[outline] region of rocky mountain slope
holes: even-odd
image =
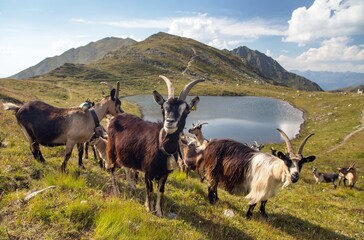
[[[12,76],[9,78],[23,79],[32,77],[44,74],[49,72],[61,66],[66,63],[74,63],[87,64],[97,60],[103,57],[107,53],[115,50],[120,48],[124,46],[128,46],[136,43],[136,41],[130,38],[124,39],[120,38],[110,37],[94,42],[89,43],[85,46],[80,47],[71,49],[58,56],[46,58],[43,61]]]
[[[245,47],[240,47],[233,50],[231,52],[236,54],[241,57],[242,61],[251,68],[251,69],[260,74],[264,77],[272,84],[282,85],[299,89],[309,89],[318,91],[322,91],[321,87],[317,84],[302,76],[286,71],[278,62],[262,53],[261,52],[252,50],[244,46]]]

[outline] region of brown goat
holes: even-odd
[[[202,183],[204,179],[204,175],[203,170],[201,167],[203,158],[203,151],[206,147],[209,142],[208,140],[204,138],[202,131],[202,126],[208,123],[199,123],[195,126],[192,122],[192,128],[189,129],[188,132],[195,135],[195,141],[191,144],[186,143],[186,141],[181,140],[181,145],[183,156],[181,157],[182,161],[181,163],[181,167],[184,172],[186,172],[186,176],[188,177],[189,170],[196,170],[196,171],[199,175]]]
[[[355,162],[348,167],[338,168],[339,172],[339,186],[343,178],[344,186],[346,186],[346,181],[347,179],[349,183],[349,187],[352,189],[357,181],[358,179],[357,172],[356,174],[356,169],[354,168],[355,164]]]
[[[41,152],[39,145],[51,147],[57,146],[66,145],[66,149],[63,163],[60,169],[65,172],[68,160],[71,156],[72,151],[75,144],[82,144],[88,141],[95,132],[98,132],[99,121],[104,118],[107,114],[116,115],[122,112],[120,107],[121,103],[118,98],[119,88],[119,83],[117,83],[117,89],[113,88],[109,83],[110,92],[110,96],[105,97],[91,109],[83,108],[60,108],[52,106],[44,102],[36,100],[24,104],[20,106],[9,103],[3,103],[5,110],[11,110],[15,111],[15,115],[18,123],[29,142],[31,151],[35,159],[41,162],[46,162]],[[79,166],[83,168],[82,157],[79,160]]]
[[[152,200],[153,190],[153,182],[155,179],[158,183],[158,188],[156,206],[156,214],[162,217],[162,202],[165,183],[171,170],[170,163],[176,164],[177,154],[180,136],[184,128],[186,119],[190,111],[194,109],[199,101],[198,97],[192,99],[191,103],[187,104],[185,100],[191,88],[196,84],[205,80],[200,79],[191,82],[185,86],[184,90],[180,93],[179,97],[174,97],[174,90],[169,79],[163,76],[159,76],[166,82],[168,89],[168,98],[166,101],[157,91],[153,91],[154,99],[162,108],[163,119],[163,123],[157,123],[146,121],[140,118],[130,114],[124,113],[117,116],[111,120],[108,130],[109,137],[107,147],[107,155],[112,164],[111,165],[112,181],[114,186],[114,190],[117,191],[114,174],[115,167],[124,167],[131,168],[145,173],[145,182],[147,191],[145,204],[147,211],[154,211],[154,205]]]

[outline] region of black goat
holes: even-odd
[[[318,172],[316,167],[313,167],[312,173],[313,171],[314,177],[315,179],[318,184],[322,182],[327,182],[325,183],[333,182],[334,188],[338,187],[337,186],[336,182],[339,177],[339,174],[332,172],[334,173],[324,173]]]
[[[153,180],[158,181],[158,188],[156,206],[156,214],[162,217],[162,202],[165,183],[172,168],[170,167],[171,163],[176,164],[177,154],[180,136],[184,128],[186,119],[190,111],[194,109],[199,101],[198,97],[192,99],[191,103],[187,104],[185,100],[191,88],[196,84],[205,80],[200,79],[191,82],[185,86],[184,90],[180,93],[179,97],[174,97],[174,90],[169,79],[163,76],[159,76],[166,82],[168,89],[168,98],[166,101],[157,91],[153,91],[154,99],[161,107],[163,116],[163,123],[153,123],[127,113],[120,114],[111,120],[108,130],[109,137],[107,147],[107,156],[111,164],[111,170],[114,188],[116,191],[116,186],[114,176],[114,171],[115,167],[125,167],[145,172],[145,182],[147,191],[145,204],[147,211],[154,211],[154,205],[152,200],[153,190]]]

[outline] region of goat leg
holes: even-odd
[[[210,181],[212,182],[209,182],[208,191],[208,196],[210,204],[214,204],[217,200],[218,201],[217,191],[217,187],[218,183],[214,181]]]
[[[66,148],[64,160],[61,167],[61,170],[64,174],[66,171],[67,163],[71,156],[72,151],[75,144],[73,143],[66,143]]]
[[[126,177],[127,180],[131,188],[134,190],[136,189],[136,186],[134,180],[136,179],[133,177],[131,177],[131,170],[132,172],[131,168],[129,168],[125,167]]]
[[[85,145],[85,159],[88,159],[89,158],[88,149],[89,146],[89,142],[86,142]]]
[[[247,210],[246,217],[247,219],[251,219],[253,214],[253,211],[256,205],[256,203],[252,204],[250,204],[249,207],[248,212]]]
[[[39,144],[36,142],[32,142],[30,145],[30,149],[35,159],[40,162],[43,163],[45,162],[45,160],[41,153]]]
[[[83,143],[79,143],[77,144],[78,154],[78,163],[80,168],[85,169],[85,167],[83,165],[83,161],[82,161],[84,149],[84,145]]]
[[[145,205],[147,212],[153,212],[154,210],[152,195],[153,193],[153,183],[151,179],[149,178],[147,173],[145,173],[145,179],[146,189],[147,189]]]
[[[260,213],[262,217],[263,216],[266,220],[268,218],[268,214],[267,216],[265,209],[265,206],[267,202],[267,200],[263,200],[265,201],[261,201],[260,209]]]
[[[116,167],[110,169],[110,171],[112,184],[113,190],[113,194],[118,197],[120,196],[120,191],[118,186],[116,182],[115,175],[115,168]]]
[[[168,172],[167,174],[161,177],[158,182],[158,190],[157,194],[156,209],[156,215],[160,217],[162,217],[163,216],[162,207],[163,198],[165,185],[166,181],[168,177]]]

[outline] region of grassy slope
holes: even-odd
[[[191,94],[210,95],[231,94],[267,96],[286,100],[305,111],[307,120],[300,135],[292,142],[295,146],[309,133],[315,133],[305,147],[304,153],[318,155],[314,163],[307,164],[302,171],[301,178],[298,183],[280,191],[267,203],[267,211],[270,217],[268,222],[261,220],[256,212],[252,221],[247,221],[244,217],[247,207],[247,202],[242,196],[231,196],[219,188],[220,200],[214,207],[208,204],[206,197],[206,185],[199,183],[197,178],[186,179],[183,173],[176,171],[169,177],[166,187],[164,209],[166,217],[160,218],[146,212],[143,205],[145,194],[143,183],[139,183],[135,191],[128,188],[121,169],[118,173],[123,196],[119,199],[110,195],[110,175],[99,169],[93,160],[85,160],[87,171],[82,171],[77,168],[76,154],[73,154],[68,167],[68,175],[63,175],[59,173],[64,148],[42,148],[47,162],[43,165],[33,160],[28,145],[15,120],[13,113],[0,110],[0,139],[4,137],[7,148],[0,148],[0,189],[2,196],[0,203],[0,239],[7,238],[8,234],[22,238],[53,239],[227,239],[364,239],[363,229],[364,211],[364,193],[363,172],[364,154],[362,148],[364,137],[364,131],[357,133],[342,147],[330,153],[325,153],[329,148],[338,143],[348,134],[360,125],[360,114],[364,107],[364,98],[353,94],[349,94],[297,92],[286,88],[272,87],[267,91],[266,86],[252,85],[216,85],[205,83],[195,87]],[[58,106],[75,106],[88,97],[94,100],[101,97],[101,89],[108,89],[95,82],[90,82],[67,80],[61,82],[49,80],[45,81],[37,80],[28,81],[0,80],[0,97],[25,101],[37,98]],[[359,177],[355,190],[341,186],[334,190],[330,184],[315,184],[311,171],[312,166],[317,166],[320,171],[335,171],[337,167],[347,165],[353,161],[357,162]],[[126,87],[122,86],[121,93],[127,95],[152,92],[153,88],[140,90],[130,82]],[[40,189],[55,184],[56,188],[40,194],[27,202],[21,201],[30,191]],[[134,105],[123,103],[124,111],[140,114]],[[234,211],[235,217],[229,218],[222,215],[226,208]],[[269,144],[263,150],[268,151],[271,145],[282,150],[283,144]],[[175,220],[167,217],[169,212],[179,215]],[[157,85],[158,90],[165,93],[164,83]]]

